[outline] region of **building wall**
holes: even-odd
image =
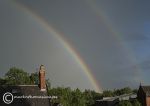
[[[150,97],[147,97],[146,100],[146,106],[150,106]]]

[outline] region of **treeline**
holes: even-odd
[[[125,94],[129,94],[133,93],[131,94],[137,93],[137,90],[133,90],[128,87],[122,88],[123,89],[107,90],[103,91],[103,93],[98,93],[94,91],[90,90],[81,91],[78,89],[73,90],[69,88],[59,87],[57,88],[53,88],[49,89],[49,95],[58,96],[58,99],[52,99],[51,102],[53,104],[57,103],[61,103],[64,106],[95,106],[95,101],[98,100],[102,99],[104,97],[110,97],[119,96]],[[140,106],[140,104],[136,99],[133,101],[124,101],[118,102],[120,103],[116,106]]]
[[[126,87],[121,89],[107,90],[103,91],[103,97],[110,97],[119,96],[125,94],[132,94],[130,93],[134,94],[132,93],[136,94],[137,93],[137,89],[131,89],[130,87]]]
[[[39,84],[39,76],[38,72],[32,73],[30,74],[26,72],[22,69],[16,68],[17,67],[13,67],[11,68],[10,68],[8,72],[7,72],[3,78],[0,78],[0,85],[28,85]],[[49,79],[46,79],[46,82],[50,88],[50,84]]]
[[[104,97],[110,97],[117,96],[125,94],[133,93],[137,93],[137,90],[133,90],[128,87],[122,88],[123,89],[107,90],[103,91],[103,93],[98,93],[92,90],[86,90],[82,91],[79,89],[78,88],[73,90],[69,87],[63,87],[51,88],[51,85],[49,79],[46,80],[46,81],[48,89],[48,94],[51,96],[56,96],[59,98],[55,99],[51,99],[51,103],[52,105],[61,103],[64,106],[94,106],[96,100],[99,100],[103,98]],[[21,69],[14,67],[12,68],[10,68],[10,69],[5,75],[3,78],[0,78],[0,85],[26,85],[35,84],[39,84],[39,77],[38,72],[32,73],[30,74]],[[131,105],[133,104],[128,101],[124,101],[119,103],[119,106],[133,106]],[[136,105],[139,106],[141,105]],[[136,106],[135,104],[134,106]]]
[[[94,106],[95,102],[95,100],[101,99],[102,98],[102,94],[98,93],[94,92],[96,91],[89,90],[81,91],[77,88],[78,89],[72,90],[72,89],[68,87],[69,88],[57,87],[59,88],[55,88],[49,89],[49,95],[57,96],[59,98],[57,99],[52,99],[51,102],[53,104],[60,103],[64,106]]]
[[[119,102],[118,106],[142,106],[138,100],[136,99],[132,101],[123,101]]]

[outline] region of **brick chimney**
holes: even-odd
[[[43,65],[41,65],[39,71],[39,84],[40,82],[39,86],[41,91],[46,91],[46,87],[45,78],[45,69]]]

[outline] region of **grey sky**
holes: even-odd
[[[34,72],[39,65],[42,64],[46,65],[48,72],[48,76],[53,86],[70,86],[74,88],[78,87],[81,88],[86,88],[93,89],[93,88],[87,77],[79,65],[75,62],[73,58],[64,48],[59,41],[41,26],[32,16],[25,12],[15,6],[15,2],[17,2],[23,5],[34,13],[42,17],[48,24],[52,26],[60,32],[64,33],[64,37],[72,44],[79,53],[84,60],[86,64],[90,67],[93,74],[103,89],[107,89],[118,88],[128,86],[133,87],[137,87],[141,81],[143,84],[149,84],[150,80],[146,77],[149,73],[149,67],[145,68],[143,64],[149,63],[150,51],[149,47],[150,41],[149,42],[150,34],[149,29],[150,25],[149,2],[137,0],[128,0],[124,1],[116,0],[112,1],[108,0],[78,1],[79,0],[73,1],[68,0],[60,1],[53,1],[47,0],[43,1],[34,1],[18,0],[20,1],[0,1],[0,24],[0,46],[1,50],[0,57],[1,58],[0,65],[1,75],[3,75],[10,67],[14,66],[22,68],[28,71]],[[111,32],[112,29],[116,33]]]

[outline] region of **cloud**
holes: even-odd
[[[135,33],[133,34],[123,36],[125,37],[123,38],[127,41],[140,41],[149,40],[149,36],[148,38],[145,34]]]
[[[134,67],[138,66],[139,67],[143,70],[145,71],[150,70],[150,60],[146,60],[140,63],[135,65]]]

